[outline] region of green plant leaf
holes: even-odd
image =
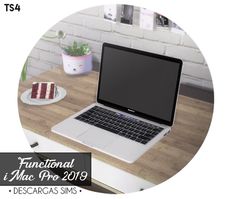
[[[67,54],[71,56],[82,56],[88,54],[90,51],[89,45],[87,44],[83,44],[85,43],[78,44],[75,40],[70,47],[69,45],[67,48],[63,48],[63,49],[65,52]]]
[[[21,72],[21,80],[24,81],[26,80],[27,76],[27,70],[28,60],[27,58],[24,64],[23,68]]]

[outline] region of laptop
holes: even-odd
[[[182,60],[125,47],[104,43],[102,47],[102,51],[97,97],[96,102],[52,127],[53,132],[114,157],[129,163],[135,162],[138,158],[170,132],[174,119],[177,98],[182,67]]]

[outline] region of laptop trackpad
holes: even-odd
[[[77,139],[84,143],[86,145],[95,148],[102,149],[109,145],[110,144],[117,139],[117,135],[111,133],[96,127],[92,127],[89,129],[83,134],[77,137]]]

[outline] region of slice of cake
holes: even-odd
[[[57,89],[56,84],[53,82],[33,82],[32,87],[31,98],[34,99],[54,99],[56,95]]]

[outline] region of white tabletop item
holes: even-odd
[[[55,98],[51,99],[32,99],[31,96],[32,89],[31,88],[22,93],[21,97],[21,101],[26,104],[31,105],[46,105],[51,104],[57,102],[61,100],[65,97],[67,93],[65,89],[61,87],[57,86],[57,94],[56,92]]]

